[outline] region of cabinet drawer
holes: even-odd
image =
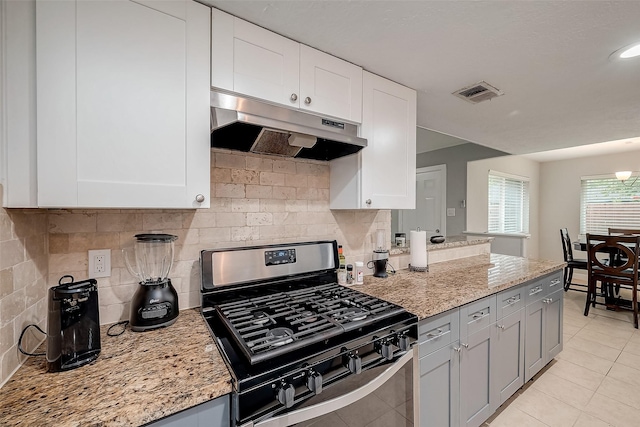
[[[425,356],[459,339],[459,311],[455,309],[424,320],[419,325],[419,357]]]
[[[558,273],[546,277],[541,280],[545,283],[546,291],[546,295],[550,295],[550,294],[559,290],[563,289],[562,276]]]
[[[497,319],[501,319],[515,312],[524,307],[525,301],[525,286],[517,286],[517,287],[503,291],[497,294]]]
[[[497,319],[496,312],[496,298],[495,294],[477,301],[466,305],[460,308],[460,335],[465,337],[482,329],[494,323]]]
[[[548,286],[545,286],[544,280],[536,280],[526,285],[525,284],[526,290],[526,304],[528,305],[541,299],[547,294]]]

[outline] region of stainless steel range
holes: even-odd
[[[417,317],[398,306],[336,284],[337,244],[334,240],[218,250],[201,251],[202,285],[202,312],[233,376],[232,421],[238,426],[288,426],[331,412],[356,400],[375,389],[412,358],[411,347],[417,337]]]

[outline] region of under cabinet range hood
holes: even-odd
[[[366,139],[358,138],[356,125],[278,106],[254,99],[217,91],[211,91],[211,147],[266,154],[320,160],[331,160],[358,152],[367,145]]]

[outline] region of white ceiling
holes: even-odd
[[[640,40],[640,1],[229,1],[205,0],[211,5],[288,37],[357,64],[368,70],[418,90],[418,125],[513,154],[529,153],[640,136],[640,57],[624,61],[610,61],[608,55],[622,47]],[[501,97],[475,105],[454,97],[451,92],[484,80],[506,93]]]
[[[584,157],[591,157],[633,151],[640,151],[640,137],[620,140],[566,148],[529,154],[523,156],[539,162],[545,162],[563,160]],[[629,157],[635,157],[640,159],[639,153],[629,153]]]

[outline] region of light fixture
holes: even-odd
[[[625,46],[617,50],[611,54],[609,58],[613,60],[624,59],[628,59],[640,56],[640,41],[632,44]]]
[[[618,171],[620,172],[615,172],[615,175],[617,179],[621,181],[623,185],[627,185],[624,183],[631,177],[632,173],[631,171]],[[639,177],[637,175],[634,181],[628,186],[633,186]]]

